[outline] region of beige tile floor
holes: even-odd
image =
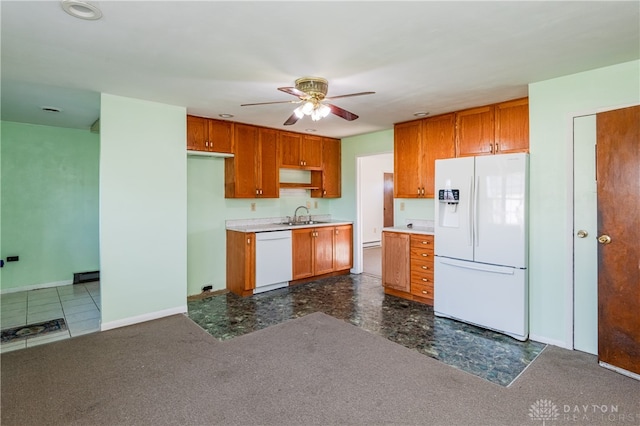
[[[83,283],[50,288],[11,293],[0,295],[0,326],[2,330],[15,327],[38,323],[59,318],[64,318],[67,325],[67,330],[49,333],[39,336],[29,337],[0,344],[0,353],[21,349],[85,334],[99,331],[101,318],[100,307],[100,282]]]

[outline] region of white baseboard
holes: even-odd
[[[381,241],[377,240],[379,241],[374,241],[364,242],[363,244],[363,248],[380,247],[381,245]]]
[[[73,283],[73,280],[65,280],[61,281],[47,283],[44,283],[26,286],[11,288],[4,289],[0,290],[0,294],[6,294],[18,292],[35,290],[74,284]]]
[[[563,348],[571,350],[573,350],[573,348],[568,346],[565,342],[560,340],[550,339],[546,337],[533,334],[529,333],[529,339],[538,342]]]
[[[105,331],[126,326],[148,321],[165,317],[177,314],[184,314],[188,312],[187,305],[184,305],[172,308],[136,316],[113,321],[101,324],[101,331]]]

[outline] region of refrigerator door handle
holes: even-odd
[[[474,203],[473,201],[474,206],[473,219],[474,223],[473,228],[473,239],[476,247],[479,245],[479,240],[478,225],[479,227],[478,219],[479,213],[478,209],[479,195],[478,196],[479,190],[479,185],[480,181],[479,176],[476,176],[475,188],[473,193],[474,195]]]
[[[474,231],[473,227],[474,223],[473,218],[474,193],[474,180],[473,175],[470,179],[469,187],[468,212],[469,223],[468,224],[468,245],[471,246],[473,245],[473,235]]]
[[[452,259],[440,258],[439,262],[444,265],[446,265],[457,268],[468,269],[486,272],[493,273],[508,275],[515,275],[515,268],[511,267],[501,266],[495,265],[481,264],[473,262],[463,261],[457,261]]]

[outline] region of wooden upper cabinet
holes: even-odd
[[[394,198],[416,198],[421,197],[424,184],[421,171],[422,165],[424,163],[422,145],[422,120],[407,122],[394,125]]]
[[[394,130],[394,197],[399,198],[433,198],[435,182],[435,159],[455,157],[455,115],[452,113],[395,125]]]
[[[233,123],[228,121],[209,119],[208,122],[208,130],[209,150],[214,152],[229,153],[233,153]]]
[[[277,198],[279,194],[278,149],[278,132],[274,130],[236,123],[234,134],[234,158],[225,158],[225,198]]]
[[[323,138],[322,143],[322,171],[311,171],[311,186],[319,189],[311,189],[311,197],[331,198],[341,198],[341,140],[328,138]]]
[[[320,170],[322,167],[322,137],[305,135],[287,132],[280,132],[280,167],[287,168],[313,170]]]
[[[494,152],[501,153],[529,152],[529,115],[528,98],[525,98],[496,104],[495,109],[495,147]]]
[[[257,180],[259,188],[259,196],[262,198],[279,198],[279,192],[279,133],[276,129],[260,128],[259,133],[259,156],[256,167],[258,171],[258,176]]]
[[[233,153],[233,123],[231,122],[187,115],[187,150],[227,153]]]
[[[285,132],[280,132],[280,166],[284,168],[301,168],[300,164],[302,135],[300,134]]]
[[[435,190],[435,160],[455,157],[455,114],[452,113],[439,116],[431,117],[423,120],[423,142],[424,160],[421,171],[423,182],[424,192],[423,196],[429,198],[434,198]]]
[[[206,118],[197,117],[188,115],[187,118],[187,150],[205,151],[205,141],[207,138],[208,127]]]
[[[321,169],[323,164],[323,144],[324,138],[316,136],[307,135],[303,135],[301,154],[301,159],[304,164],[304,168],[309,169]]]
[[[480,107],[464,110],[456,113],[456,141],[457,147],[456,151],[458,157],[485,155],[489,155],[494,153],[494,105]]]

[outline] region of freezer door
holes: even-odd
[[[435,235],[435,255],[446,256],[464,259],[473,260],[473,234],[471,226],[474,177],[474,157],[464,157],[460,158],[435,160],[436,175],[434,227]],[[459,190],[459,201],[456,205],[438,201],[439,190],[451,190],[453,189]]]
[[[475,173],[476,189],[474,235],[475,239],[474,258],[476,262],[513,266],[520,268],[527,268],[527,200],[528,154],[506,154],[476,157],[475,164]]]
[[[526,340],[528,336],[528,290],[526,270],[507,267],[481,264],[439,257],[435,258],[434,311],[437,316],[449,317],[504,333],[519,340]]]

